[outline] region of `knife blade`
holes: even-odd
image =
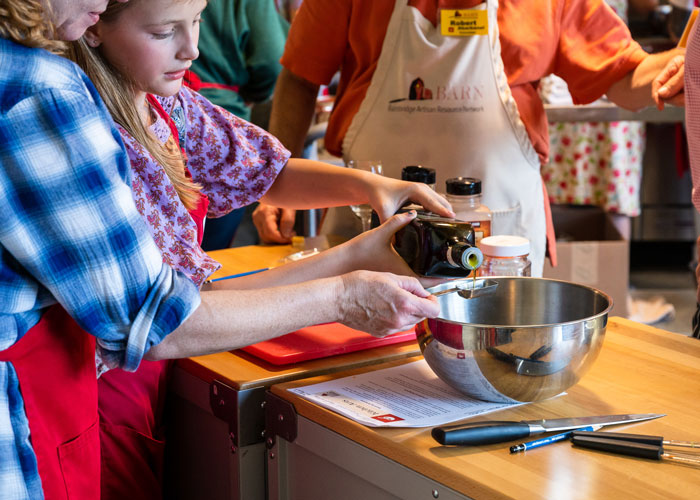
[[[546,432],[556,432],[577,429],[583,427],[596,425],[601,426],[616,425],[655,419],[665,416],[665,414],[623,414],[619,415],[596,416],[522,421],[481,421],[464,423],[451,426],[435,427],[430,435],[439,443],[443,445],[480,445],[504,442],[518,439]]]

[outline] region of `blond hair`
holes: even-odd
[[[148,151],[163,169],[174,187],[181,201],[188,210],[194,209],[197,205],[200,195],[201,187],[185,175],[183,156],[179,153],[171,153],[155,136],[141,118],[131,97],[135,92],[134,84],[128,76],[123,74],[115,67],[109,63],[98,48],[92,48],[82,39],[70,43],[67,56],[79,65],[94,84],[108,108],[115,122],[121,126],[140,144]],[[120,13],[134,0],[125,3],[110,1],[106,11],[101,16],[101,22],[109,23],[115,21]]]
[[[0,0],[0,37],[7,39],[26,46],[45,49],[55,53],[62,53],[65,49],[65,43],[54,39],[56,31],[50,20],[50,5],[45,6],[43,0]]]

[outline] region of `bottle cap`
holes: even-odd
[[[464,177],[457,177],[446,180],[446,193],[452,195],[474,195],[481,194],[481,180],[476,178]]]
[[[402,169],[401,178],[403,181],[419,182],[427,184],[435,184],[436,180],[436,173],[434,169],[425,167],[418,165],[413,166],[407,166]]]
[[[530,250],[530,243],[528,239],[520,236],[503,235],[487,236],[480,240],[479,245],[484,255],[495,257],[515,257],[529,254]]]

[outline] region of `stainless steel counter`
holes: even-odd
[[[685,110],[681,107],[667,106],[662,112],[652,107],[645,108],[638,112],[625,110],[612,103],[596,103],[589,105],[576,106],[544,105],[549,122],[599,122],[622,121],[642,121],[650,123],[672,123],[683,122]]]

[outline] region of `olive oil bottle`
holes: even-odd
[[[419,212],[416,218],[396,233],[394,246],[399,255],[404,259],[415,273],[422,276],[451,278],[466,277],[481,264],[483,257],[481,252],[475,245],[475,234],[471,224],[459,220],[443,218],[430,213]]]

